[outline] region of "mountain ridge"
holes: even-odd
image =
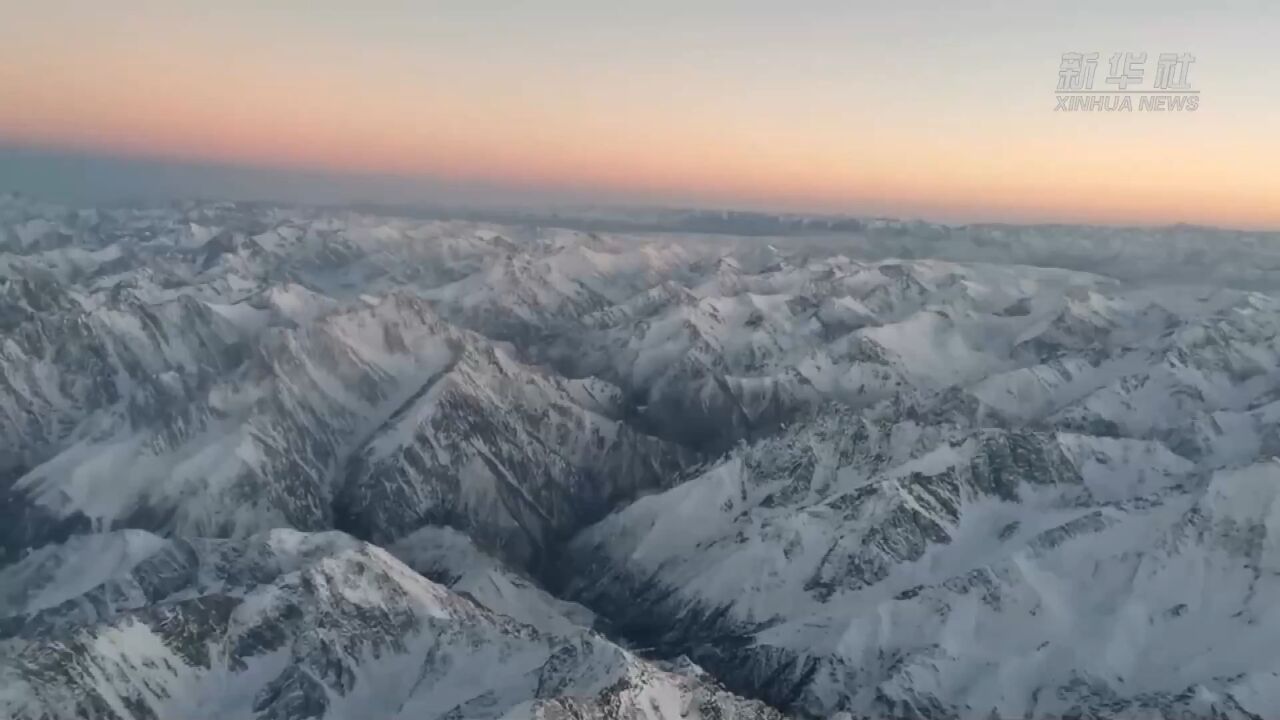
[[[977,226],[874,222],[780,235],[689,233],[687,226],[618,232],[259,204],[190,203],[174,207],[77,209],[16,200],[0,203],[0,665],[0,708],[18,718],[83,713],[126,719],[194,713],[203,701],[228,716],[262,718],[431,717],[1107,717],[1125,713],[1255,718],[1280,697],[1265,636],[1272,622],[1274,485],[1280,473],[1280,259],[1267,234],[1167,229]]]

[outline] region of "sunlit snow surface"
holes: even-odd
[[[727,214],[608,212],[500,223],[412,218],[389,212],[196,203],[158,208],[76,210],[5,196],[0,214],[0,716],[35,717],[768,717],[772,710],[725,691],[763,699],[789,714],[862,717],[1267,716],[1280,702],[1277,492],[1280,473],[1280,237],[1187,227],[1144,229],[940,225]]]

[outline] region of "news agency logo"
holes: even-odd
[[[1103,81],[1110,88],[1094,90],[1094,82],[1100,53],[1067,52],[1062,54],[1058,75],[1055,112],[1166,112],[1195,112],[1199,107],[1199,90],[1193,88],[1187,78],[1195,57],[1189,53],[1163,53],[1158,56],[1151,87],[1143,85],[1148,56],[1146,52],[1118,52],[1110,55],[1108,73]]]

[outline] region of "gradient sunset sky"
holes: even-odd
[[[0,35],[0,189],[74,190],[90,181],[65,169],[67,156],[171,165],[165,189],[196,192],[204,165],[254,172],[305,171],[369,192],[377,186],[486,188],[497,201],[525,199],[737,207],[922,217],[950,221],[1191,222],[1253,228],[1280,228],[1280,3],[1272,1],[881,2],[623,1],[468,2],[228,0],[215,2],[8,0]],[[1148,83],[1160,52],[1191,52],[1196,58],[1188,79],[1202,94],[1197,113],[1054,113],[1058,64],[1064,51],[1100,52],[1099,87],[1112,51],[1146,51]],[[271,184],[230,183],[227,196],[269,194]]]

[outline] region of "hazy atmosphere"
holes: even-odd
[[[1137,2],[434,2],[46,0],[0,11],[0,720],[1268,720],[1280,714],[1280,2]]]
[[[61,196],[189,194],[287,199],[283,196],[473,202],[598,202],[740,207],[919,217],[948,221],[1059,221],[1155,224],[1189,222],[1256,228],[1280,226],[1279,64],[1274,58],[1280,6],[1270,2],[991,2],[978,5],[938,2],[655,2],[623,5],[586,2],[246,2],[48,1],[6,14],[0,38],[0,186]],[[1055,112],[1054,91],[1063,52],[1099,52],[1099,85],[1115,52],[1146,52],[1148,84],[1158,54],[1187,52],[1196,58],[1186,79],[1201,93],[1196,112]]]

